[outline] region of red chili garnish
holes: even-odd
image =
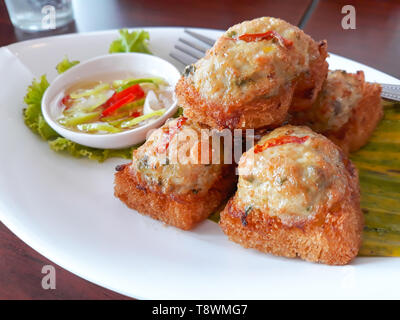
[[[178,120],[176,124],[176,126],[172,127],[167,126],[162,128],[163,132],[163,136],[162,141],[160,145],[157,149],[157,151],[161,153],[166,151],[168,149],[170,141],[171,141],[174,136],[182,127],[186,122],[188,118],[181,116]]]
[[[182,117],[179,118],[177,122],[176,128],[179,129],[187,122],[187,118],[182,116]]]
[[[139,84],[135,84],[125,89],[124,90],[114,94],[110,99],[112,100],[111,102],[117,101],[118,100],[127,95],[132,93],[133,94],[137,95],[144,96],[144,92],[140,85]]]
[[[293,42],[290,40],[283,38],[280,34],[275,31],[268,31],[264,33],[250,34],[244,34],[238,37],[238,39],[247,42],[257,41],[268,40],[277,39],[280,44],[280,45],[285,47],[288,48],[292,46]]]
[[[135,111],[137,112],[133,112],[131,115],[132,117],[136,117],[135,118],[140,116],[141,114],[142,113]]]
[[[111,105],[102,112],[102,116],[104,117],[109,115],[124,105],[133,101],[138,98],[133,94],[129,94]]]
[[[65,95],[61,101],[61,104],[65,106],[65,110],[66,110],[72,106],[71,99],[70,95],[66,95],[66,97]]]
[[[64,106],[69,99],[70,99],[70,95],[66,95],[66,97],[65,95],[61,101],[63,105],[64,103]]]
[[[120,92],[116,93],[101,106],[105,108],[105,109],[102,113],[102,117],[109,115],[124,105],[138,99],[143,97],[145,94],[140,85],[136,84]]]
[[[143,90],[138,83],[135,85],[131,86],[120,92],[116,92],[100,107],[106,108],[106,109],[120,100],[126,96],[130,94],[134,94],[136,97],[136,99],[142,98],[145,94]]]
[[[285,144],[292,143],[296,143],[300,144],[305,142],[309,137],[309,136],[300,137],[294,136],[281,136],[281,137],[269,139],[262,145],[256,145],[254,149],[254,153],[258,153],[263,151],[268,148]]]

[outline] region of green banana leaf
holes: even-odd
[[[359,170],[361,194],[361,205],[365,219],[365,226],[363,234],[363,243],[358,255],[367,256],[400,256],[400,103],[384,101],[385,110],[383,119],[378,126],[368,144],[357,152],[352,154],[350,158]]]

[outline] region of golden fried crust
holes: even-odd
[[[381,96],[380,97],[382,88],[379,84],[364,82],[363,95],[359,103],[353,110],[352,115],[346,124],[336,132],[332,132],[322,133],[336,144],[341,147],[344,152],[348,154],[350,152],[355,152],[367,143],[373,132],[383,116],[383,110]]]
[[[309,72],[303,73],[298,80],[296,86],[294,93],[292,102],[289,111],[302,111],[311,108],[317,97],[327,76],[328,70],[328,63],[325,61],[328,56],[327,47],[327,43],[324,39],[324,41],[320,41],[318,48],[319,52],[319,56],[315,60],[310,63],[310,67]]]
[[[299,257],[305,260],[333,265],[343,265],[349,263],[358,253],[361,243],[361,237],[363,226],[363,217],[360,207],[360,197],[357,171],[350,161],[345,159],[346,167],[349,174],[348,192],[346,194],[346,198],[339,201],[333,206],[323,211],[319,211],[317,215],[289,225],[282,222],[278,216],[271,216],[254,209],[246,217],[245,208],[240,208],[235,195],[229,202],[221,214],[220,225],[223,231],[230,239],[246,248],[254,248],[260,251],[290,258]]]
[[[150,189],[140,177],[140,176],[131,170],[130,165],[125,165],[115,175],[115,184],[114,195],[129,207],[145,215],[147,215],[155,219],[184,230],[192,229],[195,225],[204,220],[218,208],[225,199],[231,195],[236,183],[236,178],[233,166],[225,166],[221,177],[215,183],[211,189],[204,195],[189,194],[176,196],[172,194],[165,194],[161,192],[156,192]]]
[[[220,130],[226,128],[232,129],[239,128],[245,129],[250,128],[259,128],[267,126],[275,127],[281,124],[285,121],[294,90],[294,85],[290,84],[286,88],[282,88],[277,96],[262,99],[258,98],[246,104],[236,105],[233,104],[228,107],[224,107],[207,101],[201,97],[189,79],[182,77],[178,82],[175,89],[176,94],[178,98],[178,103],[184,107],[184,115],[192,120]]]

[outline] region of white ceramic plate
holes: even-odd
[[[126,295],[138,298],[163,299],[180,299],[203,298],[214,299],[349,298],[399,298],[400,278],[400,258],[357,258],[351,265],[340,267],[320,265],[262,254],[254,250],[244,249],[226,238],[215,223],[207,220],[191,232],[178,230],[138,214],[127,208],[113,196],[113,184],[114,166],[125,161],[118,159],[112,159],[102,164],[84,159],[80,160],[52,152],[47,145],[25,127],[22,120],[23,96],[33,77],[47,72],[50,80],[56,76],[55,66],[66,54],[72,59],[84,60],[107,52],[110,42],[118,36],[116,30],[84,34],[77,34],[39,39],[15,44],[0,49],[0,217],[2,222],[31,247],[66,269],[88,280]],[[168,55],[179,36],[184,36],[182,28],[146,28],[150,33],[150,47],[155,54],[174,63]],[[344,69],[350,71],[365,70],[367,80],[400,84],[399,80],[361,64],[332,54],[329,60],[331,69]],[[197,30],[208,36],[216,38],[220,31]]]

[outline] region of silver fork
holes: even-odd
[[[203,57],[207,50],[211,48],[214,44],[215,40],[200,34],[187,29],[185,29],[184,33],[198,40],[199,41],[192,40],[188,40],[184,38],[179,38],[177,44],[173,47],[179,52],[171,52],[170,56],[185,66],[192,64]],[[381,83],[382,89],[381,96],[384,98],[397,101],[400,101],[400,85],[389,84],[385,84]]]

